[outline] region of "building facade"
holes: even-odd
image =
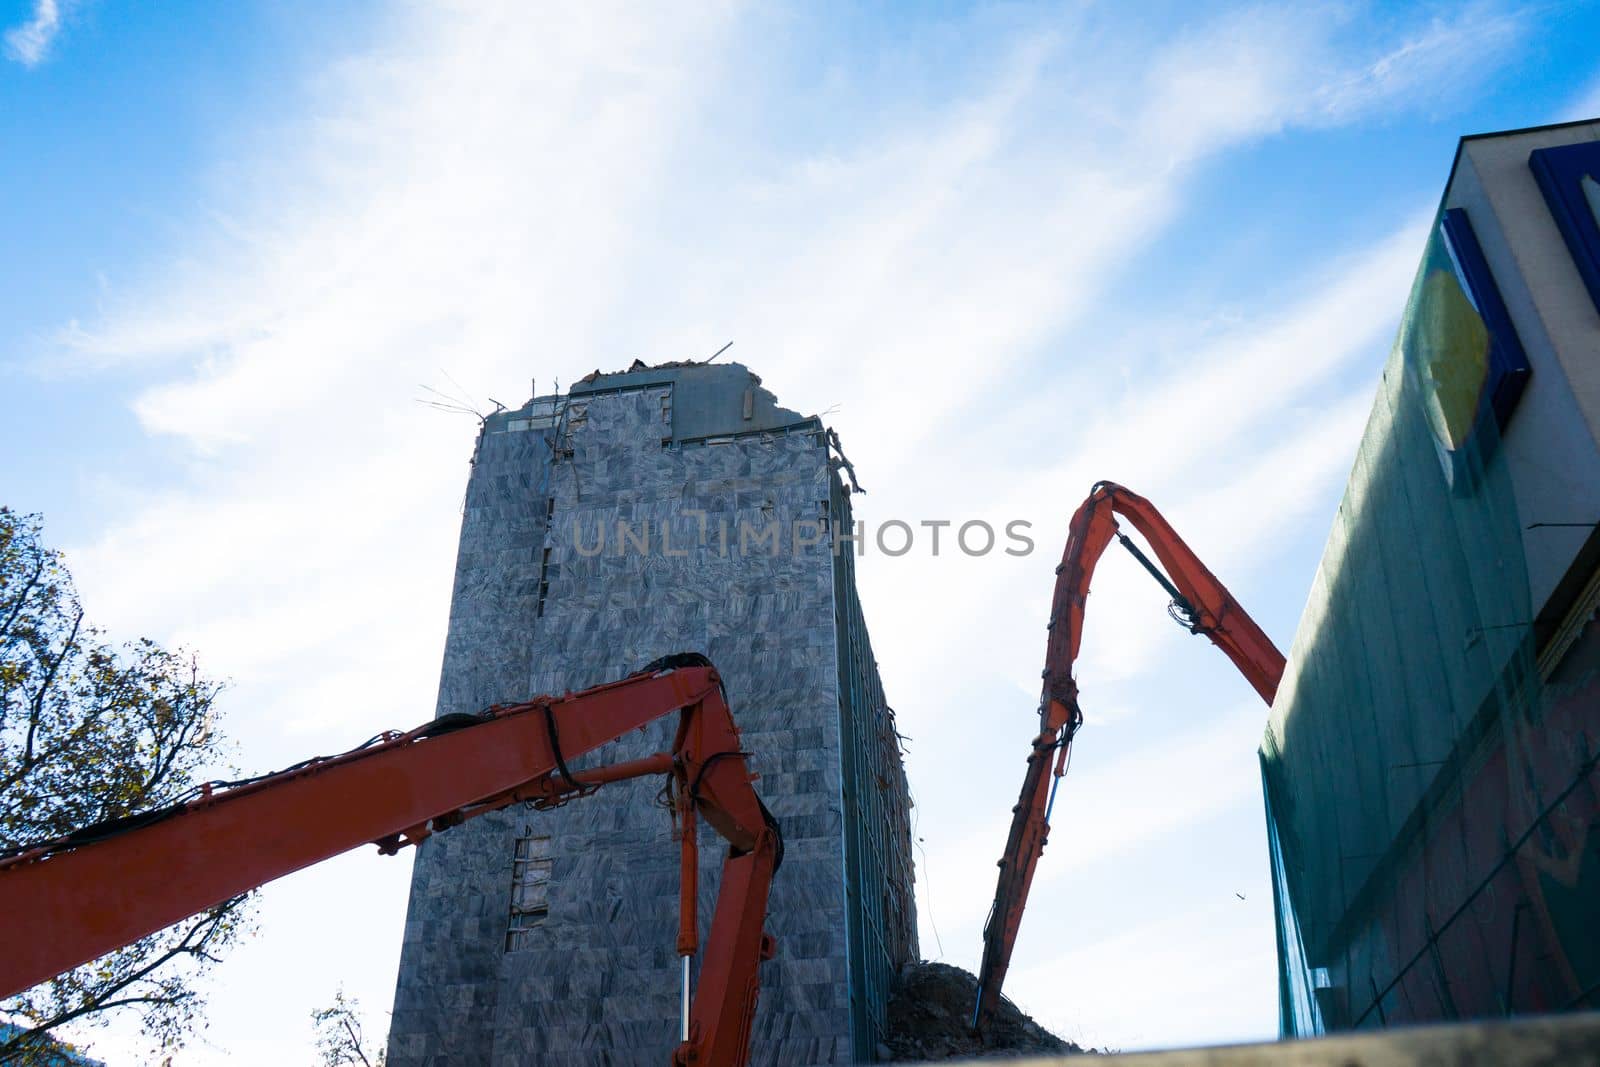
[[[615,680],[666,654],[703,652],[720,671],[764,800],[781,824],[787,849],[772,890],[767,928],[777,939],[777,956],[762,966],[753,1063],[842,1063],[872,1059],[895,971],[917,957],[907,788],[892,714],[884,698],[854,582],[849,494],[823,424],[783,407],[739,364],[643,366],[589,376],[569,390],[487,418],[478,441],[466,498],[438,713],[463,712]],[[389,1044],[390,1067],[444,1064],[659,1064],[678,1041],[680,974],[676,953],[678,853],[655,780],[614,784],[551,812],[507,810],[427,839],[416,858]],[[635,758],[670,746],[672,723],[663,721],[592,756],[589,764]],[[709,916],[721,862],[714,834],[702,830],[701,908]]]
[[[1600,121],[1466,138],[1459,148],[1390,359],[1273,706],[1261,753],[1278,924],[1282,1029],[1289,1035],[1600,1006],[1600,625],[1600,242]]]

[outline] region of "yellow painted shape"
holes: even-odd
[[[1453,271],[1437,268],[1425,279],[1409,332],[1416,345],[1417,366],[1421,369],[1429,392],[1427,410],[1434,432],[1454,451],[1468,439],[1477,415],[1479,399],[1488,372],[1490,339],[1486,326],[1461,287]]]

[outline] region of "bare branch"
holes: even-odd
[[[26,606],[31,595],[43,573],[49,560],[49,554],[40,550],[36,555],[35,567],[17,597],[16,603],[0,628],[0,643],[10,638],[11,630],[22,611]]]
[[[26,741],[23,760],[24,770],[32,765],[36,732],[43,713],[43,702],[53,686],[61,665],[69,654],[76,646],[77,637],[80,631],[84,615],[81,607],[77,612],[70,632],[59,653],[49,668],[45,678],[32,700]]]
[[[352,1049],[366,1067],[372,1066],[362,1047],[361,1035],[354,1026],[348,1015],[342,1021],[344,1028],[350,1039]]]

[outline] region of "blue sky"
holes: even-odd
[[[1288,647],[1458,136],[1600,114],[1600,4],[1178,4],[609,7],[530,12],[531,5],[31,2],[0,5],[0,370],[0,500],[44,515],[102,625],[190,646],[231,684],[224,721],[246,769],[275,767],[431,714],[473,421],[417,405],[423,385],[513,403],[598,367],[708,355],[727,340],[789,407],[828,412],[870,493],[856,502],[862,519],[1032,521],[1040,549],[1025,559],[868,555],[859,576],[886,688],[912,741],[923,953],[971,967],[1032,725],[1052,572],[1067,516],[1095,479],[1114,478],[1153,498],[1283,647]],[[1081,673],[1086,720],[1007,992],[1067,1037],[1122,1048],[1266,1037],[1275,1027],[1270,897],[1254,750],[1266,714],[1222,658],[1166,621],[1162,596],[1129,561],[1109,556],[1091,605]],[[359,853],[266,891],[258,934],[220,973],[209,1030],[178,1064],[293,1062],[309,1054],[309,1013],[343,983],[381,1023],[392,992],[409,863]],[[98,1051],[133,1063],[133,1036],[115,1030]]]

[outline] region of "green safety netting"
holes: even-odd
[[[1282,1030],[1289,1034],[1586,1006],[1600,976],[1600,843],[1593,740],[1600,638],[1586,630],[1547,679],[1540,676],[1524,545],[1527,532],[1513,493],[1514,462],[1500,439],[1517,417],[1494,390],[1506,379],[1499,323],[1464,268],[1446,211],[1436,222],[1293,645],[1260,751],[1278,924]]]

